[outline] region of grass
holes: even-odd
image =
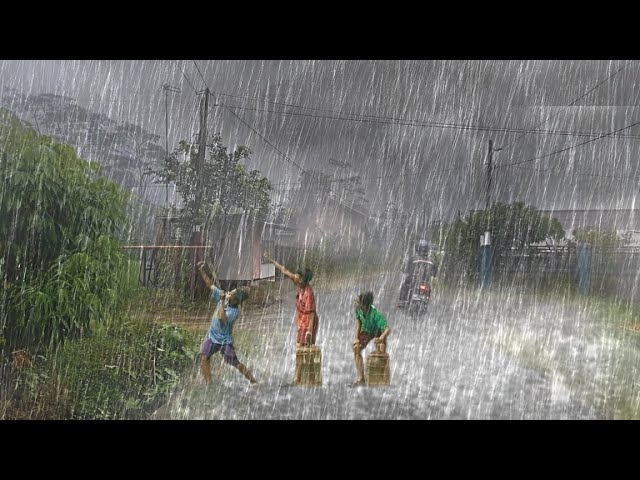
[[[59,348],[35,357],[29,367],[16,371],[14,391],[0,406],[0,417],[10,419],[113,419],[144,418],[166,400],[184,374],[193,371],[197,352],[201,338],[199,334],[175,325],[160,325],[129,314],[124,314],[106,324],[99,325],[90,333],[78,339],[66,342]]]
[[[546,377],[557,375],[566,387],[586,398],[589,403],[594,406],[601,417],[609,419],[640,419],[640,392],[638,388],[640,332],[640,309],[623,301],[602,296],[581,296],[572,282],[566,280],[530,288],[522,285],[519,293],[531,298],[535,297],[537,302],[561,303],[577,312],[585,312],[588,325],[581,325],[595,336],[594,348],[602,349],[597,358],[609,362],[604,366],[600,366],[601,377],[597,378],[593,376],[593,371],[587,368],[587,359],[571,362],[563,361],[564,352],[558,349],[545,350],[545,345],[519,336],[508,344],[498,341],[499,346],[516,359],[522,366],[532,369]],[[500,292],[501,286],[493,291]],[[611,357],[603,359],[608,353]],[[575,318],[582,318],[581,314]]]
[[[616,362],[616,372],[620,371],[621,373],[613,376],[614,382],[609,382],[601,388],[594,384],[588,372],[580,370],[567,370],[564,363],[553,358],[553,355],[546,352],[541,348],[530,345],[521,345],[519,349],[512,346],[502,345],[502,347],[522,365],[535,371],[545,377],[549,377],[555,374],[561,377],[562,383],[573,392],[577,391],[586,398],[588,402],[596,408],[602,418],[613,419],[636,420],[640,419],[640,408],[638,392],[632,377],[628,378],[635,360],[624,354],[624,358],[619,358]]]

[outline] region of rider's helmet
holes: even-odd
[[[418,255],[423,255],[425,256],[429,254],[429,250],[430,250],[429,244],[426,240],[422,239],[415,243],[415,253]]]

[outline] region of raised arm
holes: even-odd
[[[200,275],[207,288],[211,289],[214,284],[219,288],[218,280],[214,270],[212,268],[212,277],[209,277],[204,270],[204,261],[198,263],[197,267]]]
[[[267,256],[266,255],[267,260],[271,263],[286,276],[292,280],[294,282],[297,278],[297,274],[291,272],[285,268],[285,267],[274,260]]]

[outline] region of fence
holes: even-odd
[[[139,281],[142,286],[169,287],[180,290],[186,290],[191,287],[198,250],[205,252],[214,247],[208,246],[162,245],[129,245],[122,248],[130,253],[129,254],[140,262]]]
[[[591,248],[591,266],[589,292],[596,294],[600,294],[616,298],[628,303],[640,304],[640,297],[638,293],[638,286],[640,279],[640,248],[622,247],[618,248]]]
[[[519,250],[515,249],[503,252],[496,257],[494,267],[494,275],[497,281],[508,280],[512,282],[520,280],[525,281],[535,281],[565,279],[575,279],[577,274],[577,256],[576,249],[572,247],[565,247],[553,249],[534,246]]]
[[[587,249],[588,261],[580,272],[578,266],[578,252],[575,246],[571,245],[552,250],[546,247],[531,247],[521,250],[513,250],[504,252],[497,256],[494,266],[494,276],[497,281],[513,283],[521,282],[531,282],[535,284],[557,280],[567,280],[577,285],[581,278],[584,283],[585,293],[615,298],[629,304],[640,304],[640,295],[637,294],[640,281],[640,247],[592,247]]]

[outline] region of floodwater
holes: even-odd
[[[162,419],[556,419],[597,419],[628,418],[639,415],[638,390],[633,381],[638,375],[638,353],[632,342],[625,341],[598,318],[593,308],[581,307],[580,300],[545,300],[532,294],[514,294],[514,290],[462,288],[434,290],[433,302],[426,318],[410,319],[394,307],[401,276],[388,274],[369,282],[327,290],[316,289],[321,324],[317,344],[322,348],[322,387],[289,386],[293,377],[295,356],[293,313],[294,287],[287,282],[281,285],[282,301],[261,313],[255,313],[238,322],[236,329],[250,328],[255,345],[251,353],[238,351],[238,356],[255,374],[260,384],[252,387],[238,371],[225,365],[215,369],[213,385],[205,386],[194,375],[153,418]],[[388,345],[391,365],[391,385],[387,387],[350,387],[356,375],[351,345],[354,337],[355,325],[351,309],[355,295],[366,288],[375,293],[374,303],[386,317],[391,329]],[[370,343],[365,354],[374,348]]]

